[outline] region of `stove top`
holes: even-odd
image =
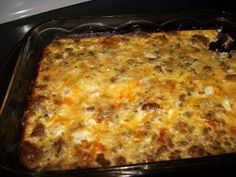
[[[41,1],[35,0],[3,0],[1,1],[0,12],[0,24],[30,16],[44,12],[72,5],[84,2],[89,0],[66,0],[68,1],[60,0],[39,0]]]

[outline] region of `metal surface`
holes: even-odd
[[[19,19],[37,14],[48,11],[68,6],[88,1],[88,0],[40,0],[3,0],[1,1],[0,12],[0,24]]]

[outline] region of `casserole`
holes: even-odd
[[[234,37],[233,31],[234,25],[230,18],[219,18],[218,14],[214,18],[204,19],[207,21],[197,23],[196,14],[187,12],[179,15],[173,14],[169,14],[169,16],[154,16],[145,17],[134,16],[102,17],[84,18],[72,20],[57,20],[42,24],[32,31],[29,35],[19,58],[12,82],[11,88],[9,89],[8,96],[3,105],[1,112],[4,117],[10,117],[6,114],[11,114],[12,118],[7,121],[4,119],[3,123],[8,124],[11,123],[17,127],[13,137],[5,139],[6,141],[4,149],[11,153],[4,154],[2,159],[4,159],[4,155],[13,155],[12,152],[16,152],[14,148],[18,147],[19,139],[19,134],[21,130],[20,121],[19,117],[22,117],[23,113],[23,109],[27,103],[26,99],[32,88],[32,82],[36,76],[37,72],[36,71],[43,49],[54,39],[58,37],[68,36],[70,34],[105,33],[103,32],[115,33],[117,34],[141,31],[150,32],[174,30],[186,29],[191,29],[195,28],[200,29],[204,27],[207,29],[212,28],[216,29],[223,28],[230,36]],[[220,39],[210,46],[219,50],[227,51],[231,49],[232,45],[225,47],[223,46]],[[13,149],[6,149],[6,143],[15,142]],[[106,170],[110,171],[112,169],[122,169],[122,167],[111,167],[107,168],[100,168],[101,171]],[[4,110],[10,108],[9,104],[15,108],[14,112]],[[138,168],[143,167],[138,165],[134,166],[131,165],[126,168]],[[207,15],[206,11],[200,15]],[[18,92],[14,94],[11,94],[14,90]],[[16,122],[9,122],[9,120],[13,120]],[[155,163],[150,165],[156,166]],[[89,21],[91,23],[85,23]],[[23,72],[21,74],[17,72]],[[17,83],[16,81],[22,81]],[[16,132],[19,131],[16,136]],[[228,17],[225,13],[224,15]],[[188,18],[184,17],[188,16]],[[14,140],[18,139],[18,141]]]

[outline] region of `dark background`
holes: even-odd
[[[10,78],[15,64],[16,60],[6,60],[9,53],[16,44],[24,35],[30,29],[36,25],[40,23],[51,19],[70,18],[75,18],[79,16],[96,15],[130,14],[153,14],[163,12],[177,12],[185,10],[210,9],[215,9],[232,13],[234,15],[236,15],[236,1],[232,0],[215,1],[199,0],[195,1],[187,0],[139,0],[141,1],[133,0],[95,0],[87,2],[56,10],[29,17],[0,25],[0,104],[3,98]],[[236,165],[232,164],[230,165],[226,164],[223,166],[217,166],[213,168],[201,170],[193,170],[189,171],[185,170],[177,173],[171,172],[164,176],[185,176],[220,175],[225,175],[234,173],[234,168]],[[0,174],[1,176],[5,175],[12,176],[12,174],[8,174],[4,171],[0,169]]]

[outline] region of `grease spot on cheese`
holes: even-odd
[[[63,98],[70,95],[71,93],[71,88],[69,87],[64,87],[61,93],[61,95]]]
[[[230,101],[228,100],[230,99],[224,99],[222,103],[222,105],[227,111],[231,111],[232,110]]]
[[[90,142],[94,140],[94,138],[92,134],[88,131],[84,130],[80,130],[78,131],[77,131],[72,134],[73,140],[74,143],[79,144],[84,140],[87,140],[85,141]]]
[[[57,124],[51,128],[50,131],[53,135],[54,136],[56,137],[59,136],[63,135],[65,132],[65,127],[60,124]]]
[[[151,58],[152,59],[156,58],[156,55],[152,54],[154,53],[147,52],[143,55],[147,58]]]
[[[213,95],[214,93],[214,88],[211,86],[206,86],[204,90],[205,94],[209,95]]]

